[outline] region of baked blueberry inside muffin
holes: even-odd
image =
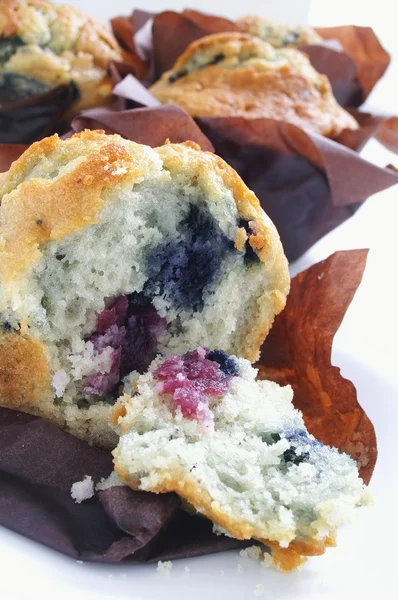
[[[335,101],[328,78],[318,73],[311,65],[307,56],[294,48],[276,49],[258,38],[241,33],[222,33],[207,36],[192,43],[178,59],[171,70],[164,74],[149,90],[163,103],[176,103],[194,117],[243,117],[248,119],[269,118],[290,122],[305,129],[331,137],[337,136],[344,128],[355,129],[359,126],[354,118]]]
[[[0,0],[0,101],[4,103],[20,100],[45,92],[59,85],[72,82],[76,88],[76,100],[71,111],[77,112],[82,108],[110,103],[112,84],[107,72],[108,63],[112,60],[121,60],[122,52],[113,36],[106,28],[70,6],[54,5],[44,0]]]
[[[31,78],[23,75],[12,73],[0,73],[0,104],[5,104],[22,100],[24,100],[33,96],[39,95],[49,91],[50,87],[36,79]]]
[[[0,272],[0,404],[51,418],[77,435],[103,445],[112,445],[116,439],[108,423],[109,408],[123,389],[123,378],[132,371],[144,372],[157,354],[184,352],[197,343],[215,347],[255,360],[275,315],[283,308],[289,285],[287,264],[276,229],[260,208],[259,202],[230,167],[214,154],[202,152],[193,144],[168,144],[154,149],[99,132],[86,131],[62,142],[56,135],[32,145],[1,179]]]
[[[274,562],[283,569],[298,566],[306,555],[321,554],[333,541],[337,528],[350,519],[356,506],[366,502],[367,494],[354,460],[317,440],[307,431],[301,414],[292,404],[293,393],[290,386],[282,387],[270,381],[256,381],[256,372],[247,360],[199,347],[185,354],[155,359],[146,374],[130,377],[126,387],[129,393],[119,400],[113,411],[113,418],[121,437],[114,454],[115,468],[121,481],[135,489],[158,493],[175,492],[196,511],[211,519],[220,531],[239,539],[255,539],[271,546]]]

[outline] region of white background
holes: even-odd
[[[338,548],[317,559],[313,558],[303,572],[282,576],[241,560],[243,571],[237,572],[237,559],[232,553],[225,554],[220,568],[219,558],[207,557],[198,561],[177,561],[170,577],[154,574],[154,567],[108,567],[104,565],[78,565],[68,559],[4,530],[0,530],[0,554],[3,558],[0,573],[0,599],[83,599],[169,600],[182,597],[194,600],[261,598],[275,599],[338,600],[378,597],[384,600],[396,600],[398,592],[394,539],[397,535],[395,499],[398,493],[395,443],[398,415],[396,398],[398,389],[396,340],[398,335],[397,285],[398,231],[398,191],[395,187],[368,200],[355,216],[319,242],[292,267],[293,274],[339,249],[369,247],[371,251],[363,283],[335,340],[334,360],[357,386],[360,399],[375,425],[379,440],[379,459],[372,485],[376,500],[375,509],[362,510],[353,525],[341,532]],[[396,1],[318,0],[310,2],[297,0],[262,1],[256,0],[212,2],[208,0],[188,2],[148,0],[134,7],[154,11],[187,6],[231,16],[257,12],[287,21],[326,25],[348,24],[372,25],[388,50],[398,58],[397,18],[392,14]],[[378,112],[398,113],[397,68],[394,63],[372,94],[366,106]],[[69,2],[105,22],[111,16],[130,13],[134,5],[126,0],[77,0]],[[364,156],[382,166],[392,162],[398,166],[398,157],[385,150],[373,140],[365,147]],[[264,585],[264,594],[255,596],[255,584]],[[190,565],[191,573],[184,572],[184,563]]]
[[[100,19],[105,20],[111,16],[119,14],[128,14],[135,8],[156,12],[164,10],[181,10],[185,8],[191,8],[214,14],[219,14],[233,18],[252,13],[266,13],[272,18],[293,23],[307,22],[311,0],[244,0],[244,2],[236,0],[223,0],[216,2],[212,0],[195,0],[191,1],[181,0],[142,0],[135,3],[128,0],[62,0],[54,3],[63,4],[68,3]]]

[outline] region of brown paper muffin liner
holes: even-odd
[[[66,84],[53,89],[45,93],[22,100],[0,105],[0,143],[17,144],[29,144],[56,132],[62,132],[67,130],[68,124],[63,122],[63,116],[76,98],[76,90],[73,84]]]
[[[381,44],[374,31],[371,27],[362,27],[351,25],[326,28],[317,28],[316,31],[326,40],[338,40],[344,51],[353,61],[357,68],[356,79],[362,91],[362,99],[358,99],[361,104],[368,96],[375,85],[382,77],[389,65],[390,61],[390,56]],[[349,106],[359,105],[346,102]]]
[[[96,483],[112,471],[112,455],[92,447],[59,429],[46,420],[6,409],[0,409],[0,524],[16,532],[76,559],[108,563],[167,560],[190,557],[244,547],[253,544],[213,534],[210,521],[182,512],[179,499],[173,494],[155,494],[133,491],[124,486],[110,488],[79,504],[75,503],[70,494],[71,485],[89,474]],[[338,253],[295,277],[285,310],[277,318],[271,333],[264,345],[259,363],[260,376],[293,386],[295,394],[294,404],[302,410],[308,429],[323,441],[349,453],[357,460],[363,480],[368,483],[375,465],[377,453],[374,429],[358,402],[353,384],[341,376],[339,369],[331,365],[331,350],[333,338],[361,280],[366,261],[367,251],[359,250]]]

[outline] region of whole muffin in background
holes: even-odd
[[[264,17],[256,16],[246,16],[239,19],[235,22],[242,32],[258,37],[271,44],[274,48],[292,47],[296,47],[313,44],[319,44],[323,43],[323,38],[313,29],[309,27],[298,25],[292,25],[277,23],[271,21]]]
[[[243,117],[248,119],[270,118],[289,122],[304,129],[330,137],[335,137],[344,129],[357,129],[358,125],[354,118],[339,105],[334,97],[328,78],[318,73],[311,65],[306,55],[293,48],[277,49],[256,37],[238,33],[223,33],[206,36],[192,43],[178,59],[171,70],[163,74],[160,80],[149,89],[162,103],[176,104],[194,117]]]
[[[76,86],[76,100],[71,109],[74,114],[82,109],[110,103],[113,86],[107,70],[110,61],[122,60],[122,52],[116,40],[106,27],[70,6],[54,5],[44,0],[0,0],[0,104],[6,104],[43,93],[57,86],[71,82]]]

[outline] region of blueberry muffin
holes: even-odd
[[[157,353],[181,353],[198,344],[217,347],[255,361],[275,315],[283,308],[289,287],[288,266],[276,229],[234,170],[212,153],[202,152],[194,143],[168,144],[155,149],[95,131],[85,131],[63,141],[56,135],[33,144],[0,179],[0,405],[50,418],[81,438],[109,448],[117,439],[109,424],[109,409],[123,389],[122,379],[132,371],[144,372]]]
[[[122,60],[122,52],[113,36],[105,27],[69,6],[54,5],[44,0],[0,0],[0,103],[5,104],[40,94],[62,84],[73,82],[76,88],[76,100],[72,108],[73,113],[88,107],[107,104],[111,101],[112,83],[106,71],[110,60]]]
[[[135,489],[158,493],[175,492],[191,507],[214,522],[218,531],[242,540],[256,539],[271,547],[275,566],[288,570],[302,563],[306,555],[322,554],[326,546],[333,544],[336,529],[350,519],[356,506],[366,502],[367,492],[354,461],[349,456],[323,444],[307,432],[301,413],[292,406],[293,393],[290,386],[282,387],[271,381],[256,381],[256,372],[246,360],[227,355],[219,350],[208,351],[200,347],[186,354],[155,359],[146,374],[130,379],[130,390],[133,395],[126,395],[119,400],[113,411],[113,419],[121,436],[114,453],[115,469],[121,481]]]
[[[312,28],[299,25],[291,25],[276,23],[260,16],[246,16],[237,20],[236,24],[242,32],[260,38],[269,43],[275,48],[296,47],[307,45],[323,43],[323,38]]]
[[[162,103],[175,103],[194,117],[243,117],[248,119],[267,118],[286,121],[310,131],[334,138],[345,128],[356,129],[358,125],[354,118],[336,103],[327,77],[318,73],[311,65],[307,57],[294,48],[276,49],[258,38],[238,33],[223,33],[206,36],[192,43],[178,59],[171,70],[163,74],[160,80],[149,89]]]

